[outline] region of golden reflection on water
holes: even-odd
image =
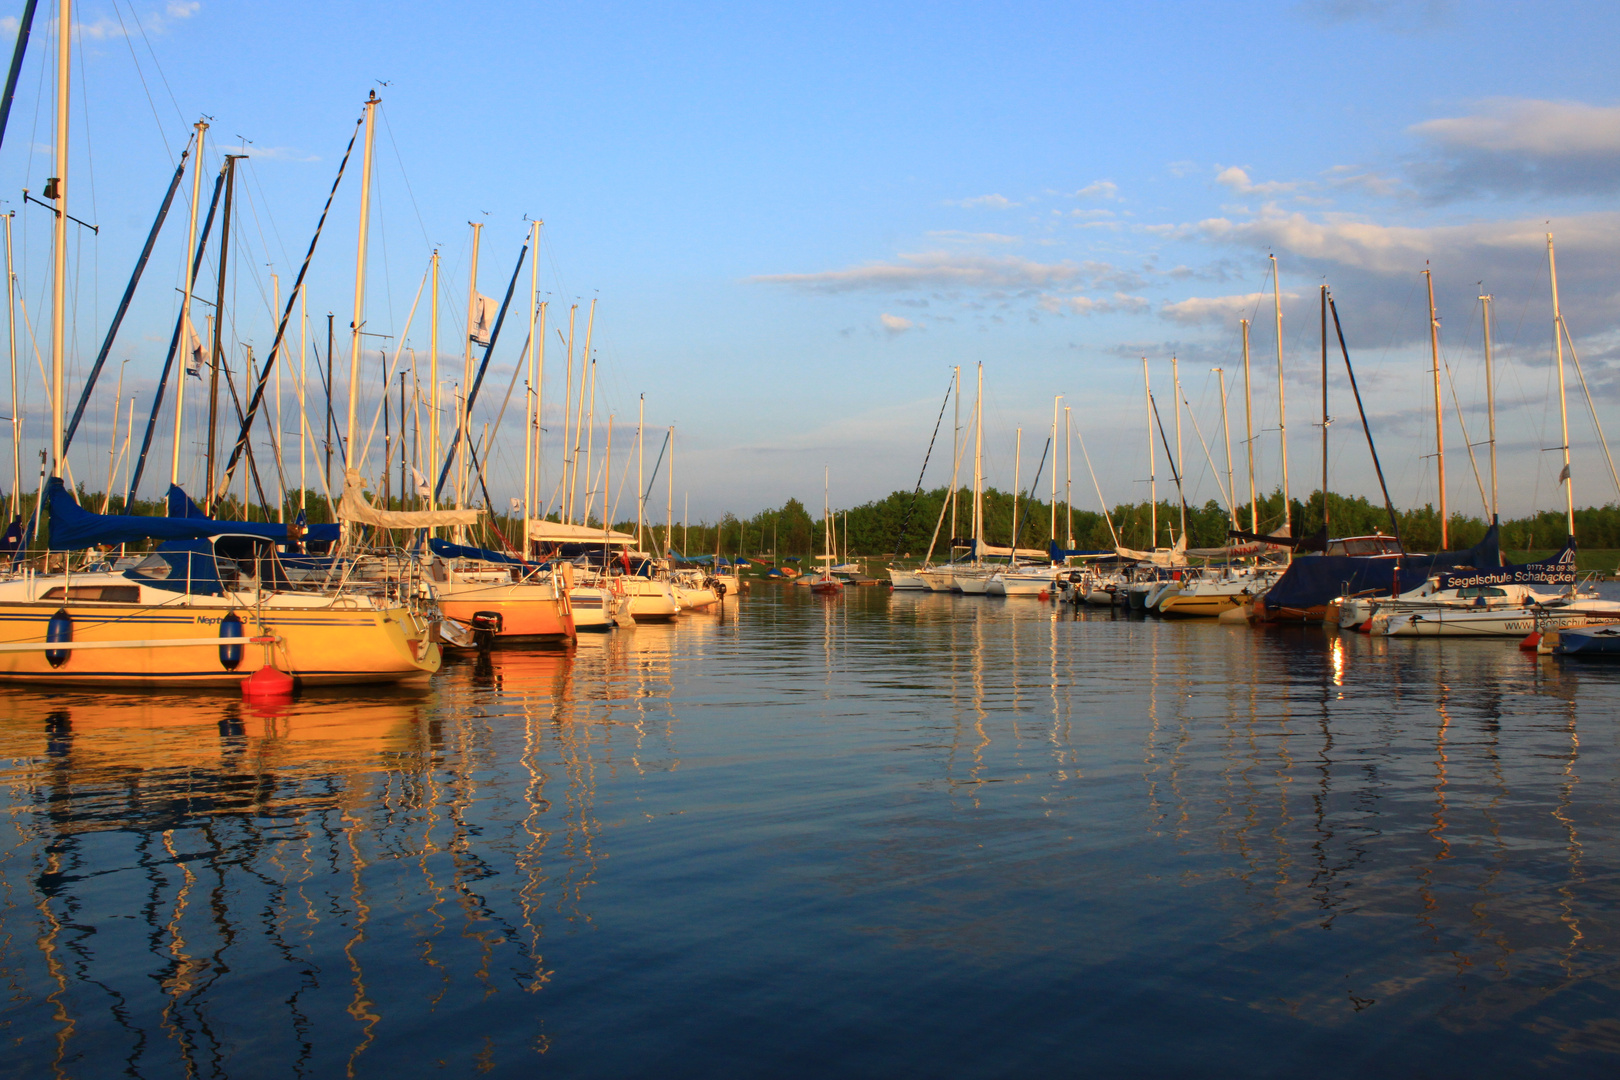
[[[1319,631],[1160,623],[1039,604],[853,590],[831,600],[788,588],[765,602],[582,640],[572,651],[504,651],[453,666],[422,694],[308,697],[270,708],[212,696],[103,698],[14,693],[0,731],[5,927],[0,972],[15,988],[17,1031],[30,1024],[64,1076],[90,1024],[105,1033],[110,1008],[131,1069],[215,1072],[256,1027],[275,1028],[298,1047],[290,1071],[363,1073],[393,1031],[454,1017],[457,1068],[493,1063],[511,1033],[466,1004],[527,995],[525,1052],[550,1052],[547,990],[569,975],[556,956],[567,935],[596,931],[605,873],[635,874],[623,851],[626,822],[704,806],[639,794],[603,812],[603,793],[636,778],[666,778],[729,753],[713,701],[742,692],[759,706],[728,737],[751,741],[756,781],[736,820],[780,815],[827,848],[839,897],[901,879],[920,895],[858,925],[890,927],[890,947],[926,943],[992,968],[1060,958],[1068,971],[1157,970],[1190,1002],[1234,1001],[1255,1014],[1330,1028],[1374,1010],[1445,1008],[1440,1026],[1468,1031],[1519,1020],[1562,987],[1615,974],[1614,937],[1594,914],[1614,873],[1612,839],[1588,852],[1592,815],[1612,812],[1613,781],[1581,784],[1580,712],[1614,705],[1607,682],[1484,643],[1409,642]],[[837,738],[841,729],[880,748],[892,774],[869,769],[870,755],[827,755],[865,814],[860,828],[810,822],[773,801],[772,785],[815,762],[794,759],[796,742]],[[275,1015],[232,1016],[225,1006],[255,970],[275,979]],[[1211,952],[1210,969],[1171,969],[1164,959]],[[775,872],[765,844],[758,879]]]

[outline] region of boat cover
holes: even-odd
[[[637,539],[632,535],[599,527],[561,523],[540,519],[529,519],[529,538],[532,543],[604,543],[614,545],[632,545]]]
[[[1302,611],[1325,605],[1338,596],[1374,591],[1387,595],[1392,588],[1395,594],[1415,589],[1436,572],[1454,567],[1489,570],[1501,567],[1498,526],[1493,524],[1479,543],[1463,551],[1383,557],[1310,555],[1296,559],[1263,597],[1267,608],[1287,608]]]
[[[46,495],[50,521],[49,541],[52,551],[79,550],[95,546],[112,546],[149,540],[179,540],[198,539],[235,530],[234,525],[227,525],[205,518],[154,517],[131,515],[102,515],[83,509],[58,476],[48,479]]]
[[[288,543],[286,523],[227,522],[209,518],[181,487],[170,485],[166,500],[168,517],[196,520],[212,520],[214,527],[209,534],[231,533],[261,536],[279,543]],[[329,543],[340,539],[341,527],[334,523],[308,525],[303,542]]]
[[[434,554],[447,559],[458,558],[473,559],[498,564],[520,566],[535,566],[515,557],[486,549],[470,546],[458,545],[439,538],[430,538],[427,543]]]

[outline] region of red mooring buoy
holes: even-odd
[[[242,695],[246,698],[265,698],[288,697],[294,693],[294,681],[292,677],[270,665],[265,665],[241,682]]]
[[[1542,635],[1540,631],[1534,631],[1521,641],[1519,648],[1521,651],[1534,652],[1538,650]]]

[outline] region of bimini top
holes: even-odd
[[[529,522],[529,541],[537,543],[579,544],[606,544],[614,546],[630,546],[637,542],[633,535],[596,527],[555,522],[533,518]]]

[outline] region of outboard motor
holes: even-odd
[[[470,625],[478,649],[481,654],[488,652],[495,636],[502,632],[503,626],[502,614],[498,611],[479,611],[472,614]]]

